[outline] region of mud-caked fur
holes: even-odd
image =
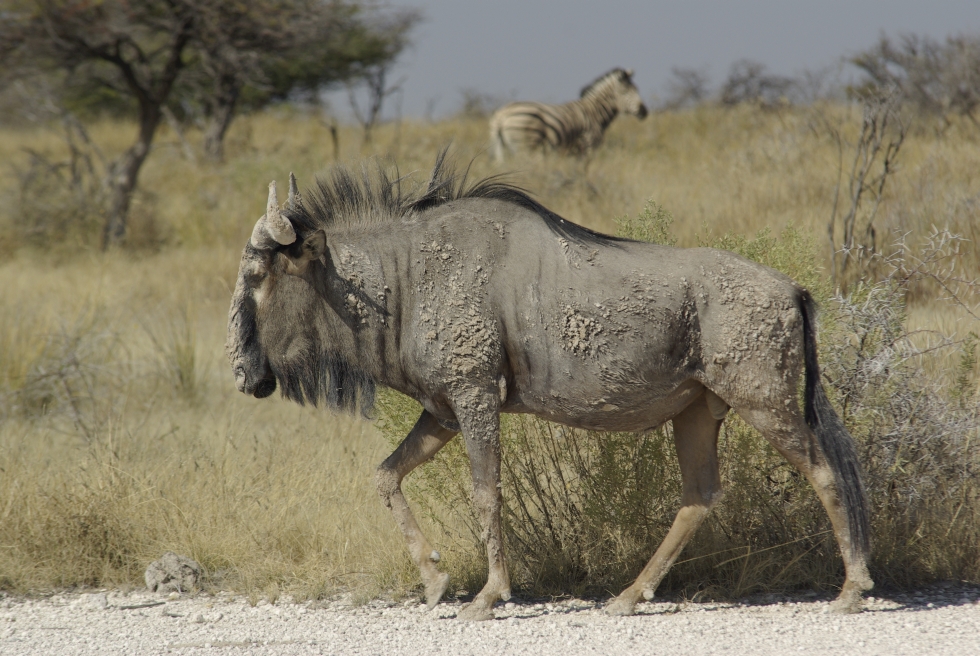
[[[844,558],[846,578],[836,609],[859,610],[862,591],[872,586],[866,565],[869,541],[868,513],[854,444],[820,385],[816,352],[815,307],[808,293],[784,275],[723,250],[677,249],[605,236],[568,222],[497,177],[467,185],[441,155],[429,182],[413,192],[401,178],[374,165],[357,172],[340,167],[284,212],[297,238],[287,245],[265,239],[245,247],[229,317],[228,353],[240,391],[266,397],[278,386],[288,399],[354,411],[369,411],[378,384],[418,399],[424,410],[410,434],[378,470],[378,490],[405,536],[410,552],[421,571],[428,604],[437,604],[449,580],[437,567],[439,556],[421,531],[401,491],[401,479],[462,432],[474,482],[473,501],[484,532],[489,566],[488,584],[459,615],[466,619],[488,619],[494,603],[511,595],[501,527],[499,414],[529,413],[571,426],[590,430],[645,431],[672,420],[682,479],[681,509],[662,544],[635,582],[608,606],[609,613],[630,614],[639,599],[649,598],[722,492],[716,450],[719,429],[729,408],[734,409],[810,480],[829,515]],[[804,409],[797,402],[798,384],[806,377]]]

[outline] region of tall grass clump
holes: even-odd
[[[113,331],[105,324],[98,308],[84,308],[75,315],[55,318],[31,313],[27,308],[12,306],[0,324],[0,342],[4,348],[0,363],[0,398],[4,400],[0,418],[17,418],[36,421],[42,418],[78,430],[85,439],[91,439],[94,432],[108,421],[117,378],[109,375],[109,368],[118,363],[120,346]]]
[[[960,306],[968,315],[978,310],[963,303],[977,298],[978,283],[955,276],[943,264],[959,238],[949,234],[932,236],[923,249],[887,258],[881,266],[887,272],[879,282],[862,284],[845,298],[838,296],[830,306],[833,327],[830,337],[824,340],[824,374],[835,394],[844,421],[857,440],[871,500],[875,544],[872,563],[874,577],[884,584],[907,586],[938,579],[980,580],[980,457],[976,448],[980,435],[980,379],[977,375],[977,332],[971,332],[961,338],[933,329],[910,330],[907,301],[915,287],[934,285],[947,290],[946,305]]]
[[[204,369],[201,365],[194,319],[186,306],[170,316],[154,322],[143,320],[141,323],[156,352],[158,366],[164,380],[182,400],[194,403],[204,399]]]
[[[871,502],[875,541],[871,567],[880,584],[913,585],[944,578],[980,580],[979,457],[968,447],[980,437],[974,340],[945,342],[961,359],[956,388],[924,373],[926,350],[916,346],[904,323],[905,293],[893,283],[861,288],[848,298],[835,297],[819,266],[813,242],[790,228],[777,237],[765,229],[753,238],[730,235],[701,237],[702,244],[726,248],[790,274],[823,302],[821,353],[825,375],[847,425],[858,442]],[[632,581],[663,539],[678,508],[681,486],[670,425],[641,434],[592,432],[571,429],[528,416],[504,416],[502,423],[504,518],[506,540],[515,586],[530,595],[615,593]],[[761,590],[832,589],[842,581],[843,569],[829,521],[810,484],[734,412],[725,422],[718,444],[726,498],[700,529],[660,588],[665,593],[730,597]],[[483,571],[477,520],[468,503],[470,484],[465,449],[455,440],[406,483],[410,495],[442,535],[448,565],[463,587],[477,586]],[[639,216],[619,220],[620,234],[671,244],[671,215],[661,206],[649,202]],[[383,398],[380,427],[393,443],[406,434],[419,408],[392,393]]]
[[[211,258],[151,255],[139,263],[113,256],[95,267],[83,260],[48,269],[32,268],[19,259],[4,264],[0,272],[9,283],[0,302],[0,569],[0,589],[19,592],[94,586],[140,587],[146,566],[169,549],[196,559],[206,570],[205,588],[234,590],[255,599],[283,595],[317,598],[343,589],[365,597],[403,587],[406,560],[372,484],[372,470],[384,455],[384,445],[368,423],[307,410],[274,398],[260,403],[237,392],[223,356],[229,274]],[[42,286],[48,293],[35,296],[30,285]]]

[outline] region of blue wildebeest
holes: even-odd
[[[494,157],[498,162],[503,160],[505,151],[544,149],[576,154],[586,154],[601,143],[605,130],[620,112],[643,119],[647,114],[647,109],[631,79],[633,71],[616,68],[600,77],[581,91],[580,99],[559,105],[530,102],[514,102],[501,107],[490,117],[490,136]]]
[[[434,607],[446,590],[448,576],[435,567],[440,557],[420,530],[401,490],[401,480],[461,432],[471,464],[474,502],[490,562],[487,584],[458,616],[465,619],[491,619],[493,603],[511,595],[501,531],[499,414],[527,413],[588,430],[645,431],[671,421],[682,477],[682,505],[665,539],[635,582],[609,604],[608,613],[630,614],[641,597],[648,598],[722,493],[716,449],[719,427],[731,407],[808,478],[829,515],[844,561],[846,578],[835,608],[859,610],[862,592],[873,586],[866,565],[869,548],[868,511],[853,441],[827,399],[819,377],[813,303],[807,291],[782,274],[723,250],[679,249],[607,237],[564,220],[513,187],[491,178],[468,187],[444,165],[442,155],[425,190],[408,194],[383,171],[359,176],[339,167],[300,202],[292,175],[287,209],[280,210],[272,183],[266,214],[259,219],[244,250],[229,317],[228,352],[239,390],[262,399],[279,387],[287,399],[354,411],[371,405],[378,384],[415,398],[425,408],[408,436],[377,470],[377,485],[421,571],[427,603]],[[801,410],[796,393],[802,376],[805,392]]]

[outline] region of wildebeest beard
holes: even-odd
[[[355,414],[359,411],[366,418],[371,418],[376,392],[376,383],[367,373],[351,364],[339,354],[329,352],[321,347],[319,339],[311,334],[307,342],[311,346],[294,354],[288,359],[270,358],[270,366],[284,397],[303,405],[308,403],[316,408],[323,402],[329,408]]]

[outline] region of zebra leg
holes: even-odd
[[[504,162],[504,147],[503,136],[499,130],[493,131],[491,131],[492,158],[495,163],[500,164]]]
[[[449,575],[438,570],[435,564],[441,559],[421,531],[400,487],[402,479],[415,468],[428,460],[457,434],[441,426],[431,414],[424,410],[411,432],[396,449],[379,467],[376,473],[377,488],[384,504],[390,509],[406,540],[410,554],[419,568],[425,589],[426,603],[430,609],[436,605],[448,587]]]

